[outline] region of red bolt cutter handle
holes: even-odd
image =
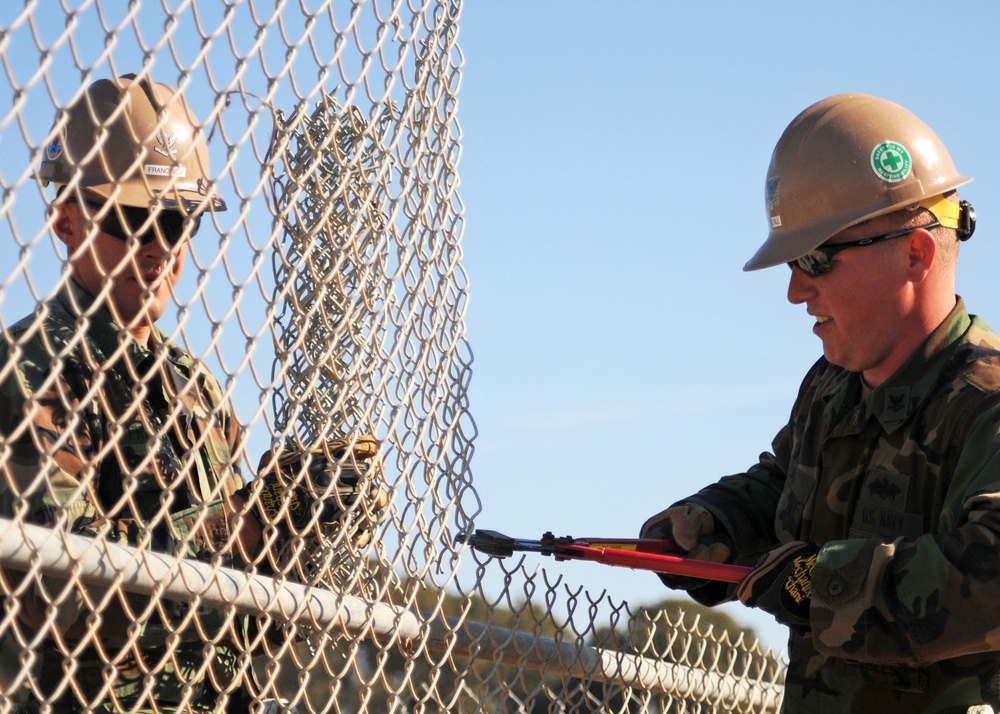
[[[557,538],[551,533],[544,534],[542,539],[535,541],[514,539],[494,531],[477,530],[470,534],[460,533],[457,539],[467,542],[475,549],[495,557],[505,557],[512,554],[515,550],[541,553],[554,556],[556,560],[584,560],[622,567],[627,567],[696,578],[738,583],[752,570],[747,567],[688,559],[679,556],[677,547],[670,539],[607,539],[563,537]]]
[[[592,561],[614,566],[627,567],[696,578],[735,583],[739,583],[752,569],[747,567],[689,559],[675,555],[624,549],[617,545],[605,546],[603,542],[586,545],[570,545],[561,547],[559,554],[555,554],[556,560],[579,559]]]

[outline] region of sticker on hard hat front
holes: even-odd
[[[168,158],[178,153],[178,149],[174,148],[177,138],[177,134],[172,134],[165,138],[161,132],[156,132],[156,138],[159,146],[154,147],[154,151]]]
[[[765,195],[765,203],[768,211],[772,211],[779,204],[779,189],[780,177],[776,176],[766,178]]]
[[[47,160],[56,160],[62,152],[61,140],[56,137],[46,148],[45,152]]]
[[[181,178],[186,177],[187,171],[186,167],[182,166],[166,166],[147,164],[144,167],[144,173],[149,176],[161,176],[165,177],[176,176]]]
[[[884,141],[874,147],[871,156],[871,166],[875,173],[883,180],[892,183],[902,181],[909,176],[912,164],[910,155],[907,149],[899,143],[892,141]]]

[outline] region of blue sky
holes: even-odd
[[[724,474],[740,472],[756,461],[787,417],[802,375],[822,351],[803,307],[786,302],[787,268],[744,274],[741,269],[766,236],[762,183],[774,144],[793,116],[822,97],[845,92],[869,93],[901,103],[927,122],[948,146],[960,171],[976,180],[962,192],[978,209],[979,229],[962,254],[958,288],[971,310],[1000,326],[997,229],[1000,145],[996,128],[1000,5],[994,3],[866,2],[467,2],[459,36],[465,59],[459,114],[463,132],[461,195],[467,210],[463,262],[470,278],[469,339],[475,356],[470,405],[480,433],[473,465],[474,483],[484,503],[479,525],[533,539],[549,529],[561,535],[630,536],[647,517]],[[653,602],[666,594],[652,574],[530,557],[525,561],[615,600]],[[769,644],[781,645],[785,634],[771,620],[734,606],[730,613],[759,629]]]

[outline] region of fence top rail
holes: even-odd
[[[753,711],[777,712],[783,690],[782,684],[767,682],[753,682],[682,665],[583,644],[577,639],[560,640],[450,617],[437,617],[324,589],[197,561],[0,518],[0,563],[3,567],[55,576],[73,572],[84,583],[101,586],[118,585],[126,591],[222,609],[231,608],[245,614],[262,614],[306,628],[327,631],[336,627],[352,635],[379,638],[394,637],[404,643],[422,642],[427,649],[478,659],[492,660],[594,681],[696,697],[711,695],[724,705],[749,704]]]

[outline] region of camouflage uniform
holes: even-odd
[[[736,562],[749,565],[778,544],[796,540],[822,544],[812,580],[811,633],[790,633],[788,669],[783,712],[832,712],[965,712],[972,705],[988,704],[1000,711],[1000,353],[1000,339],[979,319],[968,315],[961,300],[947,319],[890,379],[866,395],[859,376],[820,359],[806,376],[788,422],[756,465],[745,473],[724,478],[687,500],[706,506],[734,538]],[[691,593],[699,602],[714,604],[733,597],[734,587],[711,583]]]
[[[0,343],[0,365],[16,367],[0,374],[0,446],[10,446],[9,456],[0,451],[0,514],[91,536],[106,528],[109,539],[209,561],[231,537],[225,513],[206,528],[202,521],[223,511],[221,497],[240,488],[238,426],[217,383],[205,368],[155,329],[146,350],[115,325],[111,313],[73,282],[44,305],[42,326],[32,331],[38,317],[29,317],[10,328],[8,342]],[[173,711],[187,690],[193,712],[214,710],[218,696],[205,682],[210,678],[220,689],[239,689],[235,644],[242,619],[203,609],[185,622],[190,606],[165,600],[152,608],[149,597],[128,595],[102,609],[101,654],[92,646],[71,657],[80,667],[73,677],[89,700],[98,694],[107,662],[117,658],[111,692],[102,700],[109,711],[152,706],[149,696],[141,696],[144,675],[156,682],[153,696],[161,711]],[[20,597],[22,633],[41,626],[53,596],[62,592],[66,583],[44,576]],[[83,586],[75,584],[56,606],[58,628],[70,649],[88,630]],[[46,692],[64,682],[63,654],[53,638],[46,640],[38,678]],[[142,633],[134,644],[124,642],[123,633],[138,624]],[[212,656],[205,655],[205,641],[219,634],[225,628]],[[69,691],[55,709],[65,711],[77,704]],[[223,554],[216,562],[229,566],[232,560]],[[91,597],[104,595],[95,588],[88,588]],[[4,645],[17,647],[8,634]],[[18,573],[5,573],[17,582]]]

